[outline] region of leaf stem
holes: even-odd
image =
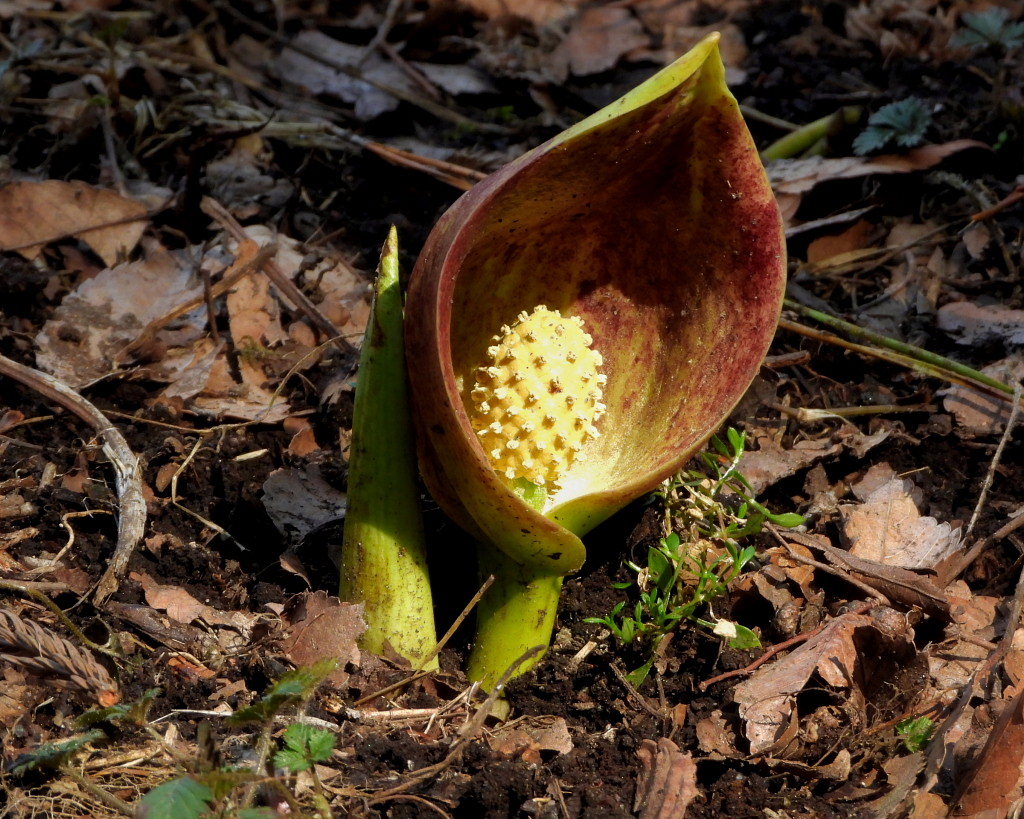
[[[798,303],[787,298],[784,302],[785,308],[790,309],[853,338],[875,344],[878,348],[848,341],[838,336],[817,330],[787,319],[780,320],[780,327],[814,339],[839,346],[849,350],[911,368],[923,374],[975,389],[984,393],[1012,401],[1014,391],[1012,387],[973,368],[919,347],[899,341]]]
[[[363,603],[367,630],[359,643],[364,649],[383,655],[387,647],[429,670],[438,668],[436,657],[425,660],[437,642],[423,528],[416,478],[416,465],[405,373],[401,295],[399,282],[397,232],[392,226],[381,258],[373,306],[362,350],[353,421],[353,441],[350,455],[348,504],[341,558],[340,597],[345,600]]]
[[[531,655],[511,676],[516,676],[530,669],[541,659],[551,640],[563,578],[559,576],[541,575],[513,561],[496,547],[480,545],[479,551],[481,576],[493,575],[496,581],[480,600],[477,609],[477,633],[468,668],[469,679],[480,682],[484,690],[491,690],[528,651],[537,648],[543,649]]]

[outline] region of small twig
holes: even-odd
[[[852,576],[847,572],[834,566],[806,557],[794,551],[791,545],[782,538],[778,533],[773,531],[787,551],[790,558],[798,562],[818,569],[848,582],[875,599],[875,604],[890,605],[890,601],[876,589]]]
[[[988,469],[975,507],[970,520],[963,536],[964,541],[968,539],[973,531],[984,505],[993,482],[996,470],[1000,462],[1007,443],[1011,437],[1020,413],[1021,386],[1018,382],[1015,386],[1013,404],[1006,425]]]
[[[917,346],[896,340],[815,309],[807,307],[792,299],[786,298],[783,306],[860,341],[864,341],[894,352],[901,356],[929,366],[934,371],[947,373],[946,380],[953,380],[949,375],[955,375],[972,382],[983,385],[1005,395],[1013,395],[1014,388],[975,369]]]
[[[1001,200],[991,207],[974,214],[970,218],[972,222],[984,221],[993,217],[1020,201],[1024,200],[1024,185],[1018,185],[1013,191]]]
[[[962,574],[992,543],[997,542],[1008,536],[1024,525],[1024,507],[1022,507],[1016,516],[994,533],[979,540],[953,564],[940,574],[936,579],[939,585],[944,587]]]
[[[198,295],[178,304],[166,313],[149,322],[135,338],[119,350],[114,359],[115,363],[120,363],[126,360],[131,354],[150,343],[157,333],[173,321],[226,292],[239,281],[259,269],[276,251],[276,244],[260,246],[255,241],[248,239],[239,248],[236,260],[220,280]],[[215,323],[210,321],[211,331],[215,332]]]
[[[372,805],[391,798],[406,791],[417,784],[444,771],[457,760],[465,746],[481,729],[495,704],[501,696],[507,683],[521,666],[546,648],[541,646],[535,646],[525,652],[510,665],[500,678],[494,688],[480,707],[461,729],[445,758],[440,762],[420,769],[411,775],[405,782],[377,794],[368,802]]]
[[[65,766],[62,771],[66,776],[74,781],[77,785],[108,807],[126,816],[132,817],[136,815],[133,807],[108,791],[98,786],[78,771]]]
[[[378,46],[384,44],[394,25],[400,10],[405,6],[405,0],[390,0],[384,12],[382,20],[374,35],[364,48],[364,52],[356,64],[355,68],[360,69]]]
[[[995,381],[996,386],[991,386],[987,383],[994,380],[980,373],[984,381],[957,374],[951,371],[893,351],[851,342],[831,333],[815,329],[787,319],[783,318],[778,321],[780,328],[863,355],[881,360],[913,370],[927,376],[969,388],[1006,401],[1012,400],[1012,389],[1001,382]]]
[[[120,507],[117,543],[107,568],[98,583],[95,598],[97,605],[102,605],[116,590],[127,568],[129,560],[144,533],[147,513],[139,462],[122,435],[95,406],[62,382],[50,375],[0,356],[0,375],[5,375],[21,383],[60,405],[90,425],[101,438],[103,451],[115,470],[115,485]]]
[[[309,299],[284,272],[272,256],[261,260],[259,267],[286,298],[296,305],[332,342],[342,353],[349,354],[352,350],[351,345],[343,341],[344,335],[334,325]],[[239,222],[217,201],[209,197],[204,197],[201,204],[201,210],[213,219],[239,243],[252,241]]]
[[[437,656],[478,603],[482,597],[495,581],[495,577],[492,573],[486,579],[479,590],[473,596],[431,652],[419,662],[415,671],[420,671],[428,663]]]
[[[354,709],[362,705],[384,696],[430,674],[434,672],[425,670],[416,672],[408,677],[362,697],[353,704]]]

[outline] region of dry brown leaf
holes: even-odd
[[[852,637],[857,628],[872,626],[871,618],[859,614],[847,613],[829,622],[823,630],[782,659],[763,667],[752,676],[735,687],[733,696],[745,725],[745,734],[750,742],[750,754],[767,752],[779,740],[793,715],[795,697],[806,685],[812,674],[816,672],[829,684],[837,688],[847,688],[852,685],[858,657]]]
[[[1000,598],[973,593],[964,581],[954,581],[946,590],[952,604],[950,612],[952,625],[947,632],[949,639],[932,648],[928,654],[929,672],[938,691],[959,690],[971,677],[978,665],[990,653],[984,644],[995,639],[995,628],[994,623]]]
[[[817,264],[860,251],[866,247],[874,229],[873,224],[862,218],[840,234],[823,236],[811,242],[807,250],[807,260],[809,264]]]
[[[131,572],[129,577],[141,585],[147,603],[155,609],[166,612],[171,619],[187,625],[199,619],[210,626],[221,626],[236,632],[246,641],[257,618],[254,614],[238,611],[221,611],[201,602],[183,588],[173,585],[160,583],[145,572]],[[231,644],[238,646],[240,641],[231,639]]]
[[[1024,628],[1017,628],[1011,640],[1011,645],[1003,661],[1003,669],[1013,686],[1020,690],[1024,681]]]
[[[147,245],[144,259],[104,270],[94,277],[82,282],[67,295],[35,339],[37,365],[73,388],[78,388],[110,372],[115,358],[125,345],[135,340],[149,323],[162,316],[178,305],[200,295],[202,290],[185,260],[155,243]],[[198,337],[205,324],[205,313],[200,309],[186,316],[177,324],[157,334],[161,343],[186,344]]]
[[[493,751],[508,757],[517,757],[528,763],[539,764],[542,760],[541,751],[549,751],[560,755],[570,753],[574,747],[565,718],[546,716],[529,716],[505,725],[489,736],[488,743]]]
[[[361,656],[356,642],[366,629],[362,605],[344,602],[322,591],[301,593],[288,601],[281,616],[287,632],[282,644],[283,653],[297,666],[308,665],[327,658],[337,658],[340,662],[339,668],[332,673],[328,680],[337,685],[345,684],[349,676],[344,667],[348,664],[359,665]]]
[[[695,728],[698,745],[706,754],[729,758],[742,758],[737,748],[735,727],[726,720],[721,709],[716,709],[708,716],[698,721]]]
[[[552,66],[556,76],[564,77],[568,75],[583,76],[601,72],[614,67],[623,56],[633,50],[648,45],[649,39],[640,22],[628,9],[614,6],[593,6],[584,9],[573,21],[568,34],[555,50],[551,57]]]
[[[963,386],[955,385],[942,391],[944,408],[953,414],[959,428],[972,435],[991,435],[1001,433],[1009,419],[1011,405],[1006,401],[996,397],[983,394]],[[1013,384],[1024,379],[1024,359],[1019,354],[981,368],[984,374],[1009,384]]]
[[[237,355],[237,371],[246,389],[246,405],[255,404],[258,411],[270,407],[274,395],[263,388],[269,378],[262,362],[264,352],[289,338],[281,325],[279,304],[272,294],[269,280],[261,275],[243,277],[231,290],[226,299],[230,330]],[[217,386],[212,379],[206,383],[202,400],[209,409],[211,398],[225,396],[230,400],[238,395],[237,385],[227,366],[213,371],[219,374],[226,374],[230,379],[230,383]],[[245,412],[241,417],[252,417]],[[278,404],[279,408],[287,410],[285,406]],[[237,411],[224,413],[238,415]],[[227,364],[226,356],[223,363]]]
[[[1024,346],[1024,310],[1012,309],[996,303],[986,304],[964,301],[947,303],[938,310],[937,321],[939,328],[956,337],[959,344],[972,347],[980,347],[993,342],[1000,342],[1010,346]]]
[[[2,683],[0,683],[0,724],[9,730],[18,722],[25,719],[26,714],[30,713],[33,704],[31,696],[33,691],[27,682],[25,674],[10,666],[6,666],[3,670]],[[0,16],[2,16],[2,9],[0,9]]]
[[[638,781],[632,812],[638,813],[639,819],[683,819],[689,804],[700,794],[696,784],[696,764],[691,755],[681,751],[675,743],[665,737],[656,742],[647,738],[642,742],[637,752],[642,768]]]
[[[926,145],[902,155],[884,155],[870,158],[860,157],[787,159],[774,161],[767,166],[772,185],[786,212],[795,213],[802,195],[822,182],[880,174],[906,173],[930,168],[956,153],[971,148],[988,148],[985,144],[975,140],[958,140],[936,145]]]
[[[321,449],[316,441],[315,434],[313,428],[307,420],[298,418],[290,418],[284,422],[285,431],[293,435],[286,450],[291,454],[301,457],[308,455]]]
[[[839,506],[842,523],[842,531],[850,552],[855,556],[887,565],[910,569],[931,569],[960,547],[960,528],[954,529],[947,523],[940,523],[933,517],[921,515],[913,496],[916,488],[912,481],[894,475],[871,490],[860,504],[843,504]]]
[[[547,25],[564,19],[573,13],[584,0],[458,0],[461,4],[488,18],[515,17],[527,20],[538,25]],[[448,2],[448,0],[431,0],[435,3]]]
[[[950,816],[959,819],[1001,819],[1016,814],[1014,809],[1024,805],[1024,694],[1017,694],[1013,701],[1005,706],[972,770],[961,781],[954,802],[955,807]]]
[[[791,449],[783,449],[771,436],[756,436],[757,450],[745,450],[739,465],[739,470],[751,484],[753,492],[756,496],[781,479],[792,475],[826,457],[836,454],[842,450],[842,445],[826,440],[813,440],[807,439],[796,442]]]
[[[13,182],[0,189],[0,250],[15,250],[29,260],[38,256],[46,244],[71,235],[85,242],[111,267],[131,252],[140,239],[146,226],[147,210],[144,204],[109,190],[95,188],[78,181],[47,180],[39,182]]]
[[[373,50],[368,53],[364,46],[340,42],[318,31],[306,30],[297,35],[293,42],[304,51],[319,55],[323,61],[314,59],[293,49],[285,49],[274,63],[281,78],[304,88],[313,94],[330,94],[354,105],[354,114],[359,120],[370,120],[399,106],[399,100],[385,91],[333,68],[324,61],[357,69],[361,75],[380,84],[413,92],[418,90],[416,84],[402,67]],[[454,95],[494,92],[495,88],[487,76],[471,65],[446,65],[412,62],[412,66],[434,84]]]
[[[311,531],[324,524],[344,517],[347,503],[347,495],[331,486],[323,477],[317,464],[303,469],[279,469],[271,473],[263,485],[263,504],[274,525],[291,544],[298,544]]]

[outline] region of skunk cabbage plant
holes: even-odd
[[[367,628],[360,641],[361,647],[378,654],[395,653],[416,664],[433,669],[438,667],[433,655],[436,641],[424,535],[416,479],[416,466],[403,351],[403,311],[400,291],[397,230],[392,226],[385,243],[377,273],[372,307],[362,347],[353,419],[348,482],[348,504],[341,555],[340,598],[363,604]]]
[[[785,255],[781,218],[754,145],[726,83],[715,34],[619,100],[494,173],[460,198],[436,224],[413,271],[406,311],[406,342],[422,472],[433,495],[451,517],[481,542],[481,571],[497,579],[481,601],[469,675],[492,688],[508,670],[526,670],[517,660],[550,641],[562,578],[579,569],[587,557],[581,536],[680,468],[721,423],[755,376],[775,330],[784,289]]]

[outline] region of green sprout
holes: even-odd
[[[653,495],[664,505],[669,534],[648,550],[646,564],[626,561],[627,568],[637,576],[634,580],[613,584],[621,590],[637,586],[640,597],[631,609],[623,600],[607,616],[590,618],[585,621],[605,626],[622,645],[643,644],[651,651],[647,661],[628,675],[634,686],[642,684],[653,666],[660,641],[686,619],[725,639],[732,649],[749,649],[761,646],[757,634],[745,626],[713,616],[712,603],[727,594],[728,586],[756,556],[756,546],[741,543],[745,538],[760,533],[766,520],[786,528],[802,524],[805,518],[794,513],[774,514],[753,498],[751,486],[738,469],[745,447],[745,435],[729,427],[725,442],[716,436],[711,439],[712,449],[702,454],[700,468],[682,470]]]
[[[1009,9],[1000,7],[995,7],[977,12],[965,12],[960,19],[964,27],[955,33],[951,41],[951,45],[979,49],[991,49],[997,52],[1008,53],[1024,44],[1024,22],[1011,22]]]
[[[883,148],[893,143],[902,147],[915,147],[923,142],[927,129],[931,126],[932,114],[924,102],[914,96],[884,106],[869,117],[868,124],[864,131],[855,138],[852,149],[859,155],[864,155]]]
[[[435,670],[438,662],[430,656],[437,643],[416,472],[416,460],[406,378],[403,345],[403,311],[399,275],[397,231],[392,226],[385,244],[378,272],[373,305],[362,348],[354,410],[348,484],[348,504],[341,555],[340,599],[363,604],[367,630],[359,641],[362,648],[380,655],[392,650],[410,661]]]
[[[902,739],[904,745],[909,752],[915,753],[924,749],[933,735],[935,728],[935,722],[926,716],[902,720],[897,726],[897,732]]]
[[[291,724],[283,733],[283,747],[272,754],[275,767],[291,773],[309,771],[313,782],[312,813],[304,812],[297,796],[284,780],[266,773],[274,743],[272,737],[274,724],[285,711],[301,712],[319,687],[337,666],[337,660],[327,659],[285,673],[253,704],[234,713],[228,722],[235,725],[259,725],[261,729],[255,746],[256,762],[250,767],[242,768],[222,766],[207,727],[200,726],[199,740],[200,756],[188,766],[189,773],[173,778],[149,791],[136,803],[134,815],[140,819],[208,819],[213,816],[229,819],[272,819],[280,814],[271,808],[254,806],[258,786],[269,789],[285,801],[291,814],[328,819],[331,815],[328,797],[314,765],[330,760],[336,742],[330,732],[302,723]],[[202,753],[207,744],[212,751]]]
[[[283,737],[285,747],[274,754],[274,762],[279,767],[295,773],[312,769],[316,763],[322,763],[330,759],[335,746],[335,739],[329,731],[305,724],[298,723],[290,726],[285,730]]]

